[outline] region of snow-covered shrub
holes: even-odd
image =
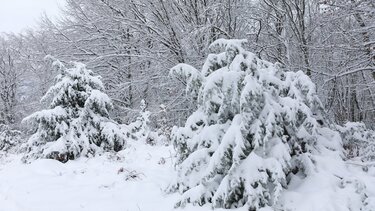
[[[338,126],[338,130],[340,131],[343,141],[343,145],[346,153],[346,157],[351,158],[358,157],[365,161],[375,160],[375,131],[366,128],[366,125],[363,123],[353,122],[349,122],[342,126]]]
[[[147,110],[147,105],[145,101],[146,100],[141,100],[140,110],[139,115],[135,121],[129,124],[129,129],[132,135],[133,139],[137,140],[142,139],[146,139],[149,133],[150,133],[150,129],[149,125],[150,121],[149,119],[150,115],[150,111]]]
[[[178,191],[183,194],[177,206],[183,206],[187,203],[199,204],[212,203],[214,207],[229,208],[246,206],[251,210],[257,210],[263,207],[274,205],[278,201],[281,191],[288,186],[288,175],[295,174],[304,177],[315,171],[314,156],[322,153],[331,154],[340,160],[341,148],[341,140],[339,134],[326,126],[326,122],[321,118],[322,106],[315,92],[315,86],[307,75],[302,72],[290,72],[282,70],[278,64],[273,64],[258,58],[252,53],[244,50],[243,46],[244,40],[231,40],[219,39],[212,44],[210,48],[218,53],[209,55],[200,72],[188,64],[180,64],[171,69],[171,74],[186,79],[187,87],[186,91],[198,100],[198,110],[191,115],[186,122],[185,127],[174,128],[171,137],[177,152],[177,173],[176,180],[169,186],[168,191]]]
[[[135,140],[139,140],[143,141],[148,144],[152,145],[156,145],[158,143],[165,143],[166,141],[166,137],[162,134],[156,131],[153,131],[150,126],[150,118],[151,112],[147,110],[147,105],[144,99],[141,102],[139,115],[136,120],[127,126],[130,133],[131,138]]]
[[[25,118],[23,122],[30,123],[35,127],[35,132],[29,139],[26,146],[28,152],[24,159],[33,158],[50,158],[65,162],[70,159],[74,159],[80,156],[88,156],[93,155],[102,151],[117,151],[122,150],[125,144],[126,135],[121,129],[119,125],[110,118],[109,111],[112,107],[110,98],[103,92],[104,88],[99,76],[95,76],[91,70],[86,69],[85,65],[80,63],[73,63],[73,67],[69,68],[65,67],[61,62],[55,61],[53,65],[60,69],[61,73],[56,78],[56,84],[50,88],[42,99],[42,101],[50,101],[50,109],[37,112]]]
[[[19,148],[22,140],[21,133],[20,131],[16,130],[14,130],[7,125],[3,124],[0,124],[0,150],[3,151],[8,152],[12,152],[17,151],[17,148]]]

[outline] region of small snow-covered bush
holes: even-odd
[[[22,121],[33,125],[35,131],[26,144],[27,154],[24,159],[35,158],[50,158],[65,162],[71,159],[75,159],[80,156],[87,156],[94,155],[103,151],[117,151],[122,150],[125,145],[126,135],[119,125],[110,118],[109,111],[112,107],[110,98],[104,93],[104,87],[99,76],[94,76],[93,72],[87,69],[83,63],[73,63],[73,67],[69,68],[65,67],[62,63],[56,60],[54,64],[61,72],[56,78],[56,84],[50,88],[42,99],[50,102],[50,109],[39,111],[26,118]]]
[[[127,126],[130,136],[133,140],[139,140],[151,145],[161,144],[165,144],[167,142],[166,139],[165,135],[151,129],[150,124],[150,118],[151,112],[147,110],[147,105],[144,99],[141,102],[139,115],[136,120],[128,125]]]
[[[19,148],[22,140],[21,133],[20,131],[11,129],[8,125],[0,124],[0,150],[6,152],[13,152],[17,151],[17,148]]]
[[[150,121],[149,118],[151,113],[147,109],[147,105],[144,99],[141,102],[139,115],[136,120],[128,125],[129,130],[133,139],[138,140],[142,139],[145,140],[151,131],[149,125]]]
[[[283,189],[287,188],[289,180],[289,175],[294,174],[303,178],[316,170],[314,155],[330,154],[337,159],[341,159],[341,140],[339,134],[326,126],[326,122],[322,117],[322,106],[315,92],[315,86],[307,75],[302,72],[292,72],[281,69],[280,65],[261,60],[252,53],[247,51],[242,47],[245,40],[232,40],[218,39],[210,47],[215,53],[209,55],[200,72],[188,64],[180,64],[171,69],[171,74],[186,80],[187,86],[186,91],[198,100],[198,109],[188,119],[184,127],[174,128],[172,132],[172,141],[177,151],[177,175],[175,181],[169,186],[168,191],[179,191],[183,196],[176,206],[183,206],[187,203],[199,204],[212,203],[215,208],[233,208],[245,206],[250,210],[258,210],[263,207],[272,206],[277,203]]]
[[[375,161],[375,131],[368,129],[364,123],[353,122],[349,122],[342,126],[338,126],[338,130],[340,131],[343,141],[343,144],[346,152],[346,156],[349,158],[359,157],[364,161]]]

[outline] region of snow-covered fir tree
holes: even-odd
[[[50,102],[49,109],[37,112],[25,118],[23,121],[33,125],[36,131],[29,139],[26,145],[27,154],[24,159],[33,158],[49,158],[58,160],[64,162],[82,156],[91,156],[104,151],[117,151],[122,150],[125,144],[126,134],[121,129],[119,125],[110,118],[109,111],[112,107],[110,98],[105,94],[103,85],[99,76],[94,76],[93,72],[85,67],[83,63],[73,63],[72,67],[68,68],[64,66],[61,62],[55,60],[52,65],[59,69],[60,73],[56,78],[56,82],[46,93],[42,100]]]
[[[165,135],[161,132],[157,131],[153,131],[150,126],[150,119],[151,113],[147,108],[147,104],[145,100],[141,100],[140,106],[140,110],[139,115],[136,120],[128,125],[127,126],[130,136],[133,140],[140,141],[142,141],[148,144],[152,145],[159,144],[157,143],[163,144],[167,143],[166,139],[167,139]]]
[[[177,151],[177,174],[176,179],[167,190],[182,192],[182,198],[176,206],[183,206],[187,203],[199,204],[212,203],[215,208],[232,208],[246,206],[251,210],[258,210],[263,207],[272,206],[277,203],[283,189],[287,187],[292,174],[303,178],[315,170],[314,161],[314,156],[318,154],[327,154],[332,153],[338,160],[342,151],[340,135],[326,126],[330,124],[322,118],[322,106],[315,92],[315,86],[310,79],[302,71],[296,72],[283,71],[280,64],[274,64],[260,59],[253,53],[246,51],[243,47],[246,40],[233,40],[219,39],[212,44],[210,48],[213,53],[209,55],[200,72],[188,64],[180,64],[171,69],[171,74],[185,80],[187,84],[187,90],[198,102],[198,109],[188,119],[184,127],[174,128],[172,134],[172,141]]]
[[[13,129],[9,126],[4,124],[0,124],[0,151],[9,152],[15,152],[19,149],[18,148],[22,141],[21,132],[21,131]]]
[[[150,111],[147,110],[147,104],[145,100],[141,100],[140,106],[140,110],[139,115],[135,121],[130,124],[129,125],[129,129],[131,132],[133,139],[137,140],[141,139],[145,140],[149,134],[150,133],[150,129],[149,125],[150,121],[149,119],[150,115]]]
[[[375,161],[375,131],[368,129],[364,123],[354,122],[348,122],[342,126],[337,126],[343,140],[343,144],[346,153],[346,157],[350,159],[353,158],[359,158],[363,161]]]

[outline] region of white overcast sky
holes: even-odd
[[[35,27],[38,20],[41,16],[43,12],[46,12],[49,17],[55,17],[59,15],[59,7],[64,6],[64,0],[0,0],[0,32],[13,32],[18,33],[29,27]]]

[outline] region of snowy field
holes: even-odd
[[[152,146],[141,144],[134,144],[127,149],[119,153],[115,156],[107,155],[89,159],[85,158],[63,164],[57,161],[44,159],[35,161],[31,164],[24,164],[20,161],[20,157],[9,155],[2,155],[0,167],[0,211],[73,211],[77,210],[96,211],[106,210],[111,211],[133,211],[146,210],[165,211],[172,210],[177,199],[178,195],[166,195],[162,190],[167,186],[173,172],[173,168],[170,156],[173,151],[172,147]],[[197,208],[187,210],[207,210],[207,208]]]
[[[163,146],[151,146],[139,143],[134,143],[129,147],[116,155],[105,155],[91,159],[83,158],[63,164],[57,161],[44,159],[35,161],[30,164],[23,164],[18,156],[1,154],[0,165],[0,211],[73,211],[77,210],[88,211],[165,211],[174,210],[174,205],[179,198],[178,194],[165,194],[163,191],[170,181],[174,173],[172,156],[174,148]],[[359,199],[364,196],[352,194],[360,183],[366,186],[367,201],[371,203],[375,202],[375,169],[371,169],[365,174],[360,167],[327,160],[317,163],[323,168],[334,172],[336,176],[330,176],[330,174],[318,173],[302,182],[294,178],[289,190],[285,191],[281,200],[287,210],[304,211],[354,211],[359,210]],[[183,210],[194,211],[212,210],[210,206],[196,207],[189,205]],[[345,177],[347,182],[341,186],[342,180],[338,177]],[[349,172],[343,170],[350,166]],[[240,211],[247,210],[244,208],[235,210]],[[277,210],[285,209],[275,206]]]
[[[153,147],[146,145],[138,145],[137,149],[133,146],[115,156],[106,155],[90,159],[81,159],[63,164],[54,160],[38,160],[28,165],[22,164],[18,157],[9,156],[2,160],[0,171],[0,211],[42,211],[85,210],[89,211],[102,210],[124,211],[149,210],[172,210],[174,196],[165,196],[162,189],[167,184],[172,171],[171,160],[164,158],[169,156],[170,147]]]

